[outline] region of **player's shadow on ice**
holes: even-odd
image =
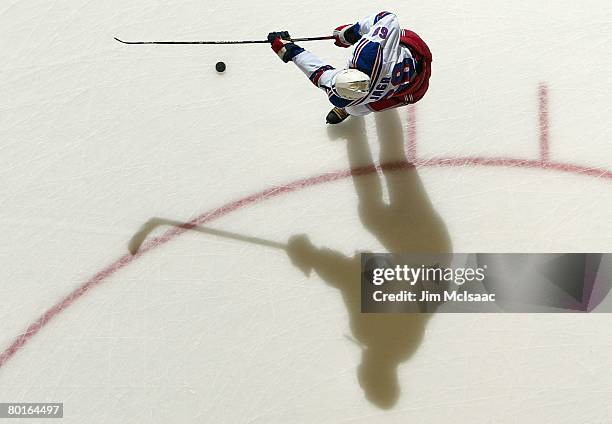
[[[381,408],[391,408],[396,404],[401,391],[398,376],[399,365],[409,359],[421,343],[429,314],[362,314],[360,294],[360,253],[351,257],[330,249],[315,247],[305,235],[292,236],[288,245],[258,238],[166,219],[152,218],[130,239],[129,248],[134,255],[151,233],[160,226],[173,226],[208,234],[286,251],[293,264],[308,275],[314,270],[327,284],[340,290],[347,309],[353,337],[362,350],[362,358],[358,370],[358,380],[368,400]],[[404,150],[404,137],[399,117],[396,111],[376,114],[377,135],[380,145],[380,162],[390,202],[384,202],[381,177],[376,170],[367,139],[363,119],[353,118],[343,126],[330,128],[329,134],[332,139],[346,139],[349,161],[352,171],[352,181],[359,200],[359,215],[365,228],[375,236],[389,253],[451,253],[451,242],[446,226],[434,209],[415,168],[407,162]]]
[[[380,145],[380,162],[386,186],[389,202],[384,202],[381,176],[374,169],[375,165],[368,143],[363,119],[353,118],[343,126],[329,128],[330,139],[346,139],[349,161],[352,171],[352,181],[359,200],[359,216],[365,228],[378,239],[389,253],[444,253],[452,251],[451,242],[446,226],[434,209],[415,167],[407,161],[404,149],[404,137],[400,120],[396,111],[375,114],[377,135]],[[399,398],[401,389],[398,377],[398,366],[411,357],[421,343],[429,314],[362,314],[360,292],[360,254],[351,257],[330,249],[315,247],[305,235],[296,235],[291,238],[287,248],[288,254],[295,266],[304,271],[314,270],[327,284],[340,290],[347,309],[352,333],[362,350],[362,359],[357,371],[358,379],[367,399],[379,407],[387,409],[393,407]]]

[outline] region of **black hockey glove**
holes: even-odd
[[[300,53],[304,51],[304,49],[295,44],[291,41],[291,37],[288,31],[283,31],[279,32],[270,32],[267,38],[270,43],[273,50],[282,60],[286,63],[290,61],[296,56]]]

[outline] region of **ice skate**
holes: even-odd
[[[350,115],[348,114],[344,108],[334,107],[328,114],[326,118],[326,123],[329,124],[335,125],[340,123],[347,119]]]

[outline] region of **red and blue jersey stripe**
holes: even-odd
[[[321,67],[311,74],[310,79],[313,84],[318,87],[318,84],[319,80],[324,72],[335,69],[335,68],[329,65],[327,65]]]

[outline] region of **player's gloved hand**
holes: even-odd
[[[356,43],[361,37],[357,30],[357,25],[346,24],[339,27],[334,30],[333,34],[335,41],[336,46],[344,48],[348,48],[352,45]]]
[[[313,260],[312,255],[317,250],[306,235],[301,234],[299,235],[295,235],[290,238],[287,247],[287,253],[293,265],[302,271],[306,276],[310,276],[312,269],[312,264]]]
[[[269,33],[267,38],[270,43],[272,43],[276,38],[280,38],[282,40],[291,41],[291,37],[288,31],[276,31],[278,32],[273,32]]]
[[[270,43],[273,50],[282,60],[286,63],[292,60],[295,56],[304,51],[304,49],[300,47],[291,41],[291,37],[288,31],[282,31],[280,32],[273,32],[269,33],[267,38]]]

